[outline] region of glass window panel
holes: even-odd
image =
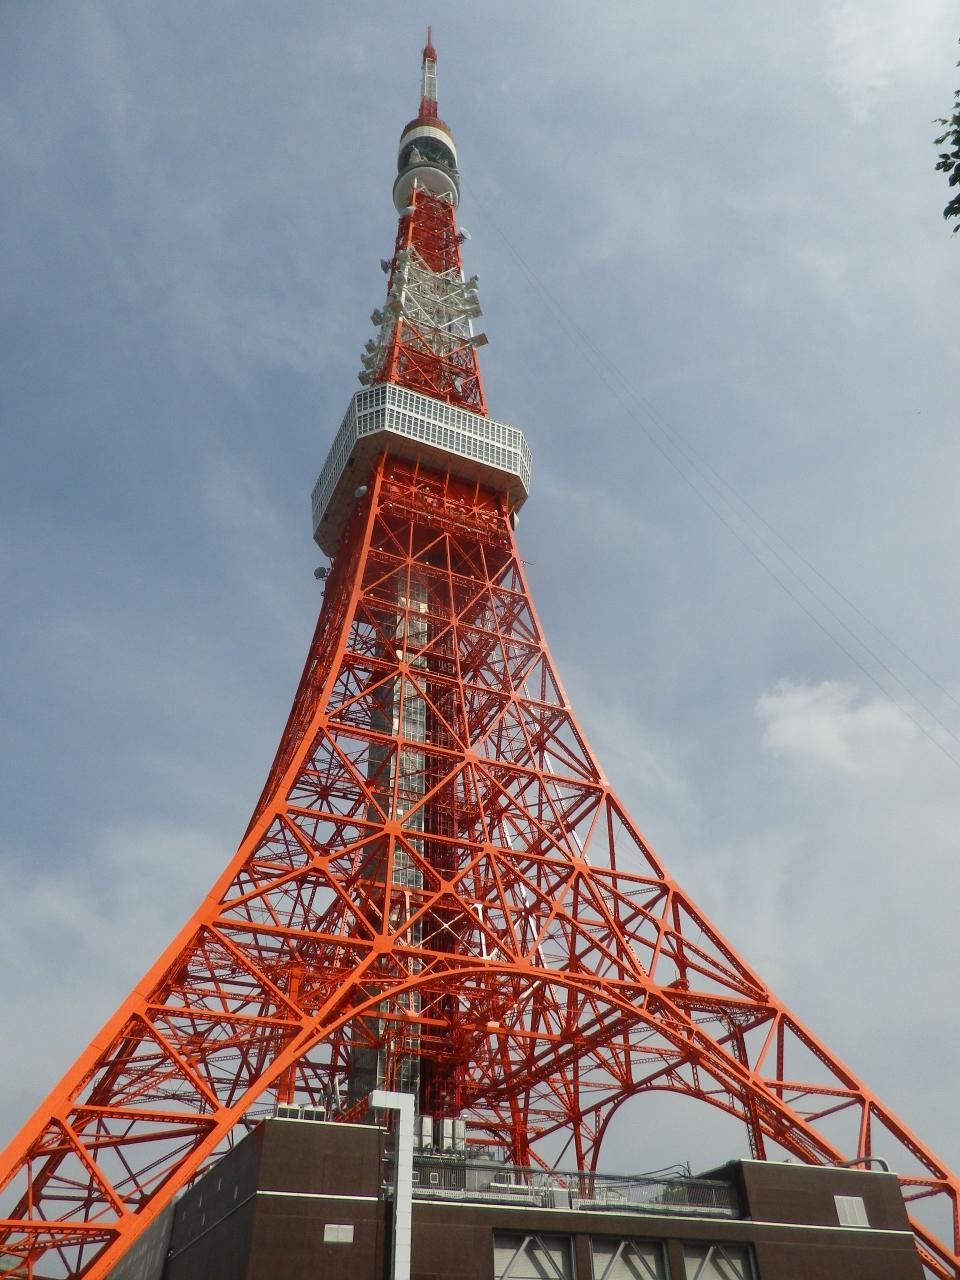
[[[844,1226],[865,1227],[869,1225],[864,1200],[860,1197],[834,1195],[839,1223]]]
[[[685,1280],[753,1280],[754,1274],[749,1246],[728,1244],[713,1243],[698,1245],[684,1245]]]
[[[494,1237],[494,1280],[574,1280],[571,1241],[570,1237],[495,1232]]]
[[[625,1239],[613,1239],[609,1240],[593,1239],[591,1244],[593,1280],[666,1280],[667,1272],[662,1243]]]

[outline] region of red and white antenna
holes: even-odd
[[[436,62],[436,52],[432,42],[432,28],[428,25],[427,32],[427,41],[422,54],[421,93],[420,115],[421,119],[434,119],[438,117]]]
[[[485,416],[486,404],[476,350],[487,342],[484,334],[474,332],[473,321],[481,315],[476,277],[464,278],[460,247],[467,234],[457,229],[456,211],[459,200],[459,175],[455,142],[449,127],[439,118],[436,91],[436,52],[429,27],[422,57],[420,114],[402,130],[398,151],[398,171],[393,190],[394,204],[400,216],[394,255],[381,263],[389,276],[386,305],[375,310],[371,318],[379,333],[366,343],[359,380],[366,386],[389,382]]]
[[[644,1136],[622,1105],[645,1096],[659,1115],[665,1093],[707,1104],[742,1124],[753,1156],[839,1166],[888,1160],[910,1204],[919,1257],[929,1279],[960,1277],[960,1179],[781,1003],[674,880],[613,794],[564,693],[527,586],[513,523],[530,487],[530,452],[519,429],[486,416],[471,322],[479,312],[475,279],[463,279],[455,212],[458,188],[452,137],[437,116],[429,32],[420,116],[403,131],[395,197],[400,215],[385,304],[373,314],[378,333],[314,490],[315,541],[332,559],[316,634],[274,764],[239,850],[183,929],[0,1157],[0,1274],[8,1280],[103,1280],[146,1227],[236,1135],[264,1115],[363,1121],[374,1086],[415,1095],[423,1132],[467,1136],[480,1148],[501,1148],[510,1164],[549,1168],[562,1152],[591,1186],[607,1133]],[[624,683],[633,679],[635,635],[623,631]],[[891,939],[909,945],[910,924],[892,918]],[[16,1043],[17,1026],[4,1024],[5,1043]],[[917,1082],[924,1070],[923,1046],[916,1046]],[[588,607],[574,590],[570,610]]]
[[[437,94],[436,51],[432,42],[432,29],[427,29],[427,42],[422,51],[421,94],[418,116],[403,128],[398,150],[398,174],[394,187],[393,196],[397,210],[402,213],[408,207],[411,189],[415,185],[449,201],[455,209],[459,201],[459,178],[456,145],[450,128],[439,116]]]

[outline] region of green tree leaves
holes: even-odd
[[[954,94],[954,109],[951,118],[940,118],[934,122],[943,127],[944,132],[934,139],[934,145],[949,147],[940,153],[935,170],[949,174],[948,182],[951,187],[960,187],[960,88]],[[960,190],[945,207],[943,213],[945,219],[960,218]],[[960,220],[953,228],[954,234],[960,229]]]

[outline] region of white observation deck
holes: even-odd
[[[507,494],[511,511],[517,511],[529,494],[532,455],[520,429],[390,383],[380,383],[354,394],[312,493],[314,537],[321,550],[332,558],[348,516],[358,497],[357,490],[367,483],[377,457],[385,451]]]

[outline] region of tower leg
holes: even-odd
[[[596,1167],[604,1137],[625,1101],[656,1091],[706,1102],[742,1123],[753,1152],[825,1164],[873,1154],[887,1157],[917,1209],[940,1203],[948,1220],[941,1231],[914,1216],[918,1248],[930,1276],[958,1275],[957,1178],[766,987],[669,875],[610,790],[562,691],[533,608],[502,499],[482,488],[384,456],[349,524],[328,583],[321,620],[270,778],[240,848],[200,909],[3,1155],[2,1274],[100,1278],[153,1216],[228,1142],[237,1123],[268,1113],[279,1099],[323,1105],[342,1118],[357,1118],[368,1103],[355,1082],[361,1063],[370,1063],[370,1088],[408,1080],[438,1107],[461,1107],[476,1135],[504,1145],[514,1161]]]

